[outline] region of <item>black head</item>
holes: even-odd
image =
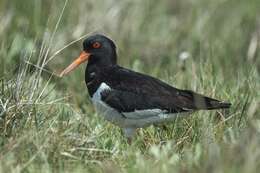
[[[83,49],[84,51],[89,53],[90,55],[88,62],[88,64],[94,64],[92,63],[103,65],[112,65],[116,64],[117,60],[116,47],[113,41],[109,38],[105,36],[100,34],[95,34],[97,35],[93,35],[84,40],[83,45]]]
[[[88,61],[88,66],[94,66],[102,68],[108,66],[115,65],[117,61],[116,47],[113,41],[104,35],[97,34],[91,36],[84,40],[83,45],[83,50],[77,59],[72,62],[65,70],[64,69],[60,75],[61,76],[63,76],[67,74],[73,70],[81,64],[87,61]]]

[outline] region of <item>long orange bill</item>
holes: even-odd
[[[77,59],[72,62],[68,67],[61,72],[60,77],[62,77],[70,72],[76,68],[81,64],[86,61],[87,61],[90,55],[90,53],[83,51],[82,51]]]

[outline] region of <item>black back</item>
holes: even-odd
[[[181,90],[173,87],[153,77],[126,69],[117,65],[116,62],[117,57],[115,45],[112,40],[102,35],[94,35],[85,40],[83,44],[84,50],[85,50],[91,53],[85,74],[85,79],[89,94],[92,97],[100,85],[103,83],[107,84],[111,89],[101,93],[102,99],[105,103],[121,112],[131,112],[135,110],[156,109],[164,110],[170,113],[193,111],[193,110],[226,108],[230,107],[231,103],[224,103],[219,101],[188,90]],[[103,45],[100,49],[94,49],[90,46],[97,41]]]
[[[219,101],[196,93],[188,90],[181,90],[173,87],[155,78],[123,68],[119,66],[115,65],[108,68],[105,68],[99,71],[91,80],[91,76],[86,76],[86,80],[90,96],[93,96],[93,94],[100,85],[103,82],[110,86],[112,90],[107,90],[102,93],[102,100],[109,105],[114,108],[121,112],[131,112],[135,110],[156,109],[160,109],[165,110],[170,113],[183,112],[198,110],[203,109],[210,109],[227,108],[231,105],[228,103],[224,103]]]

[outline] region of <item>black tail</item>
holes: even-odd
[[[226,109],[231,107],[231,103],[224,102],[211,98],[207,97],[202,95],[188,90],[185,90],[181,93],[186,99],[189,98],[190,104],[189,108],[196,110],[200,110],[204,109],[205,110],[222,109]]]
[[[211,98],[205,97],[205,107],[202,107],[202,109],[210,110],[215,109],[226,109],[231,107],[231,103],[224,102],[217,100]]]

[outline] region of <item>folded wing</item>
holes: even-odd
[[[189,90],[181,90],[173,87],[155,78],[139,73],[125,69],[120,67],[112,72],[113,76],[105,76],[106,83],[114,87],[110,90],[106,90],[101,93],[101,98],[105,103],[121,112],[125,113],[130,112],[139,111],[140,115],[145,116],[149,116],[149,112],[150,110],[151,115],[161,113],[173,113],[188,112],[198,110],[209,110],[214,109],[229,108],[231,104],[229,103],[225,103],[215,99],[207,97]],[[149,111],[146,113],[140,113],[140,111],[145,111]]]

